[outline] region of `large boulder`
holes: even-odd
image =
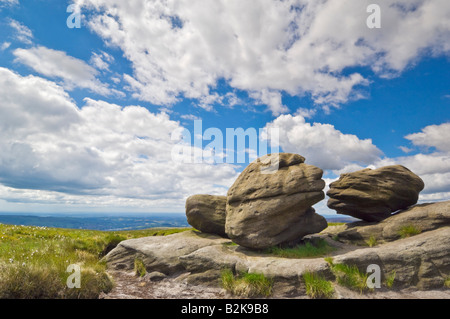
[[[188,198],[186,202],[186,214],[188,223],[195,228],[205,233],[210,233],[219,235],[226,238],[225,227],[226,205],[227,196],[199,195],[195,195]]]
[[[388,217],[394,212],[408,207],[417,203],[419,194],[424,187],[424,183],[421,178],[416,175],[408,169],[399,165],[394,165],[380,168],[375,170],[370,169],[366,169],[351,173],[341,175],[339,180],[330,184],[330,188],[327,194],[330,198],[328,202],[328,207],[337,211],[338,214],[349,215],[369,222],[376,221],[380,221]]]
[[[320,232],[327,227],[326,219],[315,213],[311,206],[320,201],[324,198],[323,190],[325,183],[322,179],[323,171],[319,168],[304,163],[305,159],[301,155],[282,153],[267,155],[252,162],[239,176],[228,192],[225,230],[228,236],[236,243],[247,248],[262,249],[281,244],[289,244],[299,240],[306,235]]]

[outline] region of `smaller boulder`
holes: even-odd
[[[330,184],[330,188],[327,194],[330,198],[328,202],[328,207],[337,211],[338,214],[349,215],[370,222],[378,222],[390,216],[393,212],[404,209],[417,203],[420,191],[424,189],[424,183],[422,179],[405,167],[398,165],[388,166],[373,170],[371,169],[366,169],[351,173],[341,175],[339,180]]]
[[[227,196],[199,195],[195,195],[190,197],[186,201],[186,214],[188,223],[193,227],[201,232],[215,234],[223,237],[227,237],[225,230],[226,208],[226,204]]]

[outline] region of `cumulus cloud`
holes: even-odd
[[[235,166],[225,165],[219,170],[213,165],[204,163],[194,164],[185,164],[173,160],[171,151],[178,142],[171,134],[182,127],[165,113],[153,113],[140,106],[122,106],[85,98],[85,105],[79,109],[60,85],[36,76],[23,77],[5,68],[0,68],[0,94],[2,101],[0,112],[0,178],[2,198],[11,201],[43,202],[64,204],[101,206],[106,203],[118,207],[134,207],[146,205],[149,211],[156,207],[181,207],[186,197],[195,193],[224,194],[236,176]]]
[[[302,115],[281,115],[272,122],[267,124],[266,128],[278,128],[279,132],[279,143],[283,151],[287,152],[298,153],[305,157],[307,162],[320,167],[325,170],[338,170],[354,162],[366,164],[370,164],[377,160],[382,153],[372,142],[370,139],[362,140],[355,135],[345,134],[336,129],[333,125],[317,123],[308,123]]]
[[[258,104],[264,104],[276,115],[287,112],[287,108],[282,103],[281,94],[296,96],[310,96],[316,104],[328,110],[350,100],[359,99],[365,96],[358,88],[370,85],[370,80],[353,69],[360,67],[372,70],[376,76],[389,77],[397,75],[427,51],[436,56],[450,53],[450,44],[447,40],[450,34],[450,3],[446,0],[386,0],[378,1],[382,11],[382,30],[370,29],[366,26],[367,6],[373,2],[369,0],[344,0],[340,1],[292,0],[281,1],[269,0],[250,1],[230,0],[205,1],[201,0],[165,0],[124,2],[117,0],[74,0],[86,13],[87,25],[109,45],[119,47],[131,62],[134,72],[126,78],[138,98],[160,105],[175,103],[182,97],[198,99],[200,106],[209,106],[200,101],[213,97],[218,82],[224,80],[232,88],[244,91]]]
[[[65,52],[51,49],[42,46],[38,46],[27,49],[20,48],[13,51],[14,56],[16,57],[15,61],[26,65],[40,74],[53,79],[60,79],[65,89],[70,90],[77,88],[83,88],[102,95],[109,95],[113,94],[120,95],[124,94],[108,87],[109,86],[97,79],[98,71],[82,60],[69,56]]]
[[[440,125],[433,125],[425,127],[422,131],[423,132],[411,134],[405,137],[407,139],[411,141],[414,145],[418,146],[433,147],[440,151],[450,152],[450,123],[445,123]]]

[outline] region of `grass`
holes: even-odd
[[[106,273],[106,265],[102,258],[122,240],[141,237],[165,235],[186,230],[184,229],[123,231],[111,232],[84,230],[75,230],[40,227],[4,225],[0,224],[0,299],[12,298],[17,299],[58,299],[79,298],[84,299],[97,298],[102,292],[106,293],[112,289],[113,283]],[[67,280],[71,273],[67,271],[67,267],[72,264],[78,264],[81,268],[81,289],[69,289],[66,284]]]
[[[377,245],[378,244],[377,239],[373,236],[372,236],[367,240],[365,241],[366,243],[369,247],[373,247]]]
[[[396,275],[396,271],[395,270],[390,273],[390,274],[386,276],[385,280],[385,284],[387,288],[391,289],[393,286],[395,279]]]
[[[288,258],[307,258],[322,257],[332,252],[335,248],[329,245],[325,240],[320,238],[313,243],[311,242],[307,242],[303,244],[298,245],[292,248],[274,247],[267,249],[266,253],[279,257]]]
[[[358,268],[354,265],[340,264],[334,264],[332,258],[326,258],[325,260],[329,263],[332,271],[336,277],[338,284],[359,292],[362,293],[369,289],[367,286],[367,282],[368,274],[360,272]]]
[[[228,269],[221,272],[221,280],[223,288],[235,296],[245,297],[249,298],[256,297],[268,297],[272,294],[273,280],[266,277],[262,274],[243,272],[236,275],[230,270]]]
[[[412,225],[408,225],[401,227],[398,233],[399,234],[401,238],[405,238],[420,234],[421,232],[421,230],[415,226],[411,224]]]
[[[341,222],[328,222],[328,227],[333,226],[339,226],[344,225],[347,223]]]
[[[134,269],[136,276],[143,277],[145,276],[147,272],[146,269],[145,265],[143,261],[139,259],[135,259],[134,264]]]
[[[446,288],[450,288],[450,276],[448,276],[444,281],[444,287]]]
[[[319,275],[309,272],[307,272],[302,276],[305,283],[306,289],[306,294],[310,297],[314,299],[328,299],[334,296],[334,289],[332,283],[328,281]]]

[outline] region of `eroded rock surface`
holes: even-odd
[[[225,232],[226,206],[227,196],[199,195],[190,196],[186,201],[186,214],[188,223],[195,228],[205,233],[210,233],[219,235],[223,237],[227,236]]]
[[[394,241],[399,239],[403,236],[408,235],[408,229],[412,229],[420,233],[435,230],[442,227],[450,226],[450,200],[444,202],[430,203],[417,205],[402,211],[400,211],[378,223],[362,222],[357,222],[351,223],[334,228],[332,227],[326,230],[328,234],[335,235],[338,240],[353,243],[363,244],[371,239],[379,243]]]

